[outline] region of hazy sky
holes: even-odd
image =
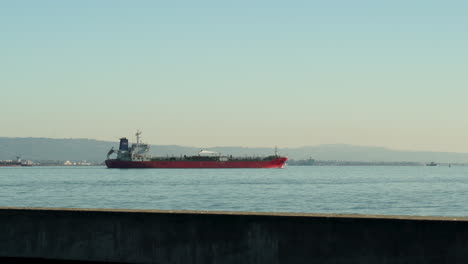
[[[220,1],[54,1],[0,1],[0,136],[18,137],[90,138],[114,141],[123,135],[132,138],[136,129],[142,129],[144,141],[154,144],[171,144],[207,147],[233,145],[245,146],[286,147],[336,143],[381,146],[399,149],[468,152],[468,1],[393,0],[389,1],[363,0],[291,1],[254,0]]]

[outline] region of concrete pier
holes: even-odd
[[[0,260],[13,261],[28,259],[28,263],[55,260],[65,260],[75,263],[87,261],[98,262],[131,263],[266,263],[410,263],[468,263],[468,218],[389,216],[317,214],[180,211],[42,208],[0,208]]]

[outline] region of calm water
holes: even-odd
[[[285,169],[173,169],[121,170],[102,167],[33,167],[9,168],[1,167],[0,172],[0,206],[41,207],[108,208],[193,210],[214,210],[280,212],[341,213],[453,216],[468,216],[468,167],[289,167]]]

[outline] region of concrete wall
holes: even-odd
[[[0,208],[0,258],[12,260],[16,258],[39,258],[71,260],[142,263],[306,263],[468,263],[468,218],[414,217],[305,214],[286,214],[175,211],[55,209],[39,208]]]

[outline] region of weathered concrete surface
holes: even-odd
[[[63,209],[39,208],[0,208],[0,259],[37,258],[90,261],[141,263],[331,263],[468,263],[468,218],[345,215],[311,214],[263,213],[136,210]]]

